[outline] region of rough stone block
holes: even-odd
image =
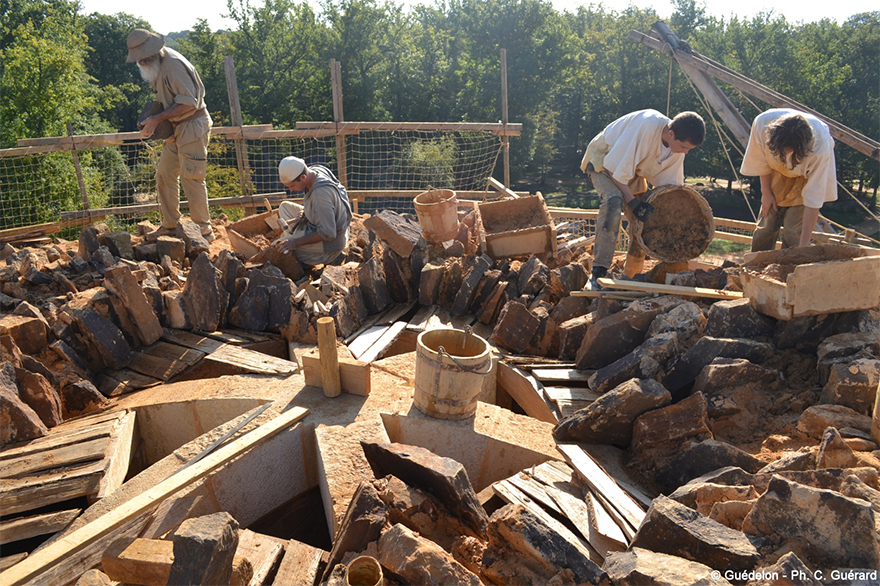
[[[847,406],[859,413],[870,416],[873,412],[878,388],[880,384],[880,358],[864,358],[845,363],[835,363],[830,366],[828,379],[822,391],[820,402]]]
[[[670,358],[679,352],[680,344],[678,331],[661,334],[647,340],[632,352],[609,365],[597,370],[589,379],[590,388],[599,393],[603,393],[630,379],[654,379],[663,369]]]
[[[530,295],[535,295],[544,287],[548,280],[550,271],[548,267],[536,256],[531,256],[528,260],[520,269],[517,281],[518,288],[521,294]]]
[[[848,407],[841,405],[815,405],[808,408],[802,413],[797,425],[797,430],[817,440],[822,438],[826,429],[831,426],[838,429],[851,428],[870,433],[871,428],[871,417],[859,413]]]
[[[41,420],[48,429],[62,423],[62,407],[60,397],[47,378],[40,374],[17,368],[16,375],[20,398],[37,413]]]
[[[687,445],[657,474],[657,481],[663,492],[668,494],[692,480],[715,470],[731,466],[740,468],[750,473],[755,473],[765,466],[765,462],[738,448],[727,443],[714,440],[707,440]]]
[[[0,447],[7,444],[31,439],[45,435],[49,431],[36,412],[19,398],[15,369],[10,362],[0,364],[0,423]]]
[[[383,533],[379,540],[379,562],[408,583],[429,586],[443,586],[450,584],[473,586],[480,586],[481,582],[478,577],[456,561],[452,556],[432,541],[421,537],[401,524],[397,524]]]
[[[381,263],[375,256],[362,265],[358,271],[358,279],[360,290],[363,296],[365,304],[369,314],[373,314],[378,313],[390,305],[392,301]]]
[[[699,513],[667,497],[661,495],[654,500],[630,546],[681,557],[704,564],[712,568],[721,568],[733,570],[748,570],[754,568],[761,559],[759,552],[744,534],[726,527]]]
[[[172,534],[174,560],[168,578],[168,584],[229,584],[232,573],[234,555],[238,544],[238,523],[226,511],[186,520]]]
[[[438,265],[429,263],[424,265],[420,272],[419,291],[419,302],[421,305],[428,306],[436,304],[439,296],[439,291],[443,276],[446,270],[444,265]]]
[[[0,318],[0,335],[10,335],[24,354],[36,354],[47,345],[47,329],[45,319],[18,315],[6,315]]]
[[[420,225],[391,210],[384,210],[378,214],[370,217],[363,221],[364,226],[376,235],[401,257],[409,257],[415,247],[427,244],[422,237],[422,229]]]
[[[470,310],[477,286],[482,279],[485,273],[495,262],[485,254],[477,258],[467,275],[463,278],[461,287],[455,296],[450,311],[450,316],[454,317],[463,315]]]
[[[510,301],[504,307],[499,315],[497,322],[491,336],[491,340],[502,347],[519,354],[525,352],[540,324],[540,320],[527,309],[525,305],[516,301]]]
[[[155,243],[156,253],[157,257],[161,259],[164,256],[168,256],[171,260],[182,264],[186,256],[186,243],[180,238],[168,236],[160,236]]]
[[[135,329],[131,334],[137,337],[142,345],[151,345],[164,335],[157,315],[137,279],[128,266],[120,264],[104,272],[104,284],[108,291],[121,300],[124,306],[123,311],[127,312],[130,321]]]
[[[700,392],[676,404],[646,412],[636,419],[633,427],[632,450],[638,461],[645,465],[658,469],[662,468],[670,459],[676,455],[685,441],[701,441],[713,438],[708,422],[705,397]]]
[[[705,366],[709,365],[715,358],[741,358],[756,363],[761,363],[768,359],[774,352],[773,346],[769,344],[746,339],[715,338],[707,336],[700,338],[698,342],[679,359],[663,379],[664,386],[672,392],[674,398],[678,390],[684,390],[692,384]]]
[[[225,320],[228,295],[223,285],[221,273],[211,263],[206,253],[202,253],[196,259],[189,273],[186,284],[183,290],[188,314],[194,330],[209,332],[217,330]]]
[[[376,478],[382,478],[390,474],[399,478],[409,485],[427,492],[432,495],[478,537],[484,538],[488,521],[488,517],[471,485],[466,471],[460,463],[448,458],[441,457],[423,448],[401,444],[362,442],[361,446]]]
[[[116,257],[131,260],[135,258],[131,240],[131,235],[127,232],[106,232],[98,235],[98,241],[101,246],[106,246],[112,255]]]
[[[765,338],[773,336],[776,321],[759,313],[748,298],[733,300],[723,300],[712,304],[708,313],[705,331],[706,335],[718,338]]]
[[[779,476],[774,476],[765,493],[760,496],[743,524],[743,531],[752,536],[772,537],[783,542],[809,544],[809,549],[795,552],[809,563],[831,568],[877,568],[880,564],[880,552],[876,536],[874,515],[870,504],[862,500],[849,498],[829,490],[816,489],[793,482]]]
[[[628,446],[632,438],[633,422],[644,413],[670,404],[672,395],[659,383],[652,380],[631,379],[610,390],[588,406],[565,418],[554,427],[553,434],[558,441],[574,441],[586,443],[611,444],[623,447]]]
[[[679,557],[635,547],[625,552],[610,552],[603,567],[614,584],[621,586],[640,586],[648,584],[662,584],[666,586],[690,586],[697,584],[704,586],[729,586],[730,582],[722,577],[712,568],[704,564]]]
[[[62,388],[60,395],[62,408],[63,418],[67,419],[96,411],[103,407],[108,401],[90,381],[84,379],[72,384],[67,385]]]

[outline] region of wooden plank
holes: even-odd
[[[635,291],[674,295],[703,297],[707,298],[724,299],[740,299],[744,296],[742,292],[722,290],[698,287],[687,287],[630,281],[605,278],[599,278],[599,283],[602,287]]]
[[[204,357],[205,352],[198,350],[160,340],[142,350],[145,353],[155,357],[165,358],[169,360],[180,361],[188,365],[192,365],[196,363]]]
[[[529,370],[533,376],[540,381],[545,382],[561,382],[565,383],[576,382],[582,382],[586,383],[595,371],[591,370],[560,369],[550,368],[533,368]]]
[[[224,343],[212,339],[207,336],[196,334],[182,330],[164,329],[162,340],[201,351],[206,353],[210,353],[221,347]]]
[[[153,539],[161,538],[177,528],[183,521],[187,519],[200,503],[203,497],[202,495],[197,495],[164,500],[150,516],[138,537]]]
[[[586,503],[590,511],[592,527],[594,531],[612,543],[619,544],[625,549],[627,547],[633,536],[628,526],[626,533],[621,527],[602,502],[591,491],[587,491],[586,498]]]
[[[234,458],[291,426],[309,414],[309,410],[301,407],[294,407],[224,446],[177,474],[173,474],[153,487],[31,555],[26,559],[0,575],[0,586],[15,586],[25,584],[51,570],[66,559],[75,558],[77,554],[96,541],[150,510],[166,498],[224,465]]]
[[[324,551],[301,542],[291,539],[286,546],[284,555],[273,582],[274,586],[285,586],[301,584],[315,584],[318,571]]]
[[[23,560],[28,556],[28,552],[20,552],[22,553],[1,557],[0,558],[0,573]]]
[[[372,326],[347,345],[354,358],[359,360],[362,355],[387,331],[390,326]]]
[[[518,195],[493,177],[489,177],[488,182],[489,186],[498,191],[502,194],[506,196],[514,199],[518,199],[520,197]]]
[[[545,508],[564,516],[564,513],[555,500],[551,498],[546,489],[545,485],[535,480],[525,471],[513,475],[505,480],[525,494],[540,504]]]
[[[602,395],[586,388],[577,388],[557,386],[545,386],[544,391],[551,400],[556,401],[562,400],[570,402],[581,402],[587,405],[599,398]]]
[[[145,351],[132,351],[132,359],[127,368],[138,373],[149,376],[154,376],[165,382],[180,372],[188,366],[186,363],[179,360],[173,360],[160,356],[153,356]]]
[[[557,444],[557,448],[564,456],[566,460],[580,475],[587,484],[599,497],[605,499],[634,529],[639,527],[645,515],[645,511],[598,465],[588,453],[579,446],[574,444]]]
[[[248,586],[261,586],[265,584],[268,576],[274,571],[279,564],[284,553],[285,540],[251,531],[247,529],[240,529],[238,544],[235,555],[249,560],[253,569],[252,579],[248,582]]]
[[[542,396],[521,370],[503,363],[499,362],[497,366],[497,381],[523,409],[528,415],[539,420],[555,424],[559,420],[544,400]]]
[[[159,379],[125,368],[123,369],[110,371],[106,370],[98,374],[96,378],[96,386],[105,396],[114,397],[131,392],[160,385],[163,381]]]
[[[425,330],[427,322],[437,309],[436,305],[422,306],[409,322],[406,328],[420,333]]]
[[[641,298],[650,296],[652,294],[645,292],[638,292],[607,290],[583,290],[569,292],[572,297],[605,298],[626,301],[630,301]]]
[[[4,515],[11,515],[78,497],[96,494],[104,471],[103,460],[77,467],[52,471],[20,479],[0,481],[0,508]]]
[[[415,307],[417,301],[413,301],[397,305],[390,308],[385,312],[380,320],[376,323],[380,325],[391,325],[398,321],[411,310]]]
[[[19,477],[50,469],[70,466],[103,459],[111,437],[107,436],[84,442],[59,447],[52,450],[43,451],[13,459],[5,460],[0,471],[0,478],[6,478]]]
[[[369,396],[371,389],[371,364],[339,357],[338,361],[342,390],[350,394],[362,396]],[[320,364],[320,357],[310,352],[301,354],[302,370],[306,385],[311,386],[322,387],[322,382]]]
[[[105,454],[105,471],[100,483],[97,498],[105,498],[122,485],[128,473],[129,467],[134,450],[133,440],[135,431],[136,411],[129,411],[118,421],[111,435],[110,441]]]
[[[296,363],[269,355],[226,344],[224,344],[219,348],[207,355],[204,360],[235,366],[245,371],[260,374],[287,375],[296,373],[298,368]]]
[[[554,518],[528,496],[524,494],[517,488],[505,480],[492,484],[493,490],[503,499],[509,503],[521,505],[541,520],[552,530],[557,533],[570,544],[580,551],[584,556],[600,566],[603,564],[603,558],[590,544],[578,536]]]
[[[65,528],[81,513],[83,509],[71,509],[67,510],[45,513],[37,515],[10,519],[0,522],[0,545],[58,532]]]
[[[130,584],[137,584],[145,586],[166,586],[174,560],[174,543],[169,540],[148,539],[127,537],[113,541],[101,556],[101,563],[103,571],[112,581]]]
[[[388,328],[376,342],[372,345],[362,354],[358,358],[359,361],[368,363],[382,356],[384,351],[397,339],[406,326],[408,322],[396,322]]]
[[[92,427],[74,428],[68,433],[53,433],[64,425],[51,429],[47,435],[24,444],[18,443],[8,447],[0,453],[0,463],[4,463],[9,460],[46,451],[53,450],[65,446],[93,440],[102,437],[110,437],[114,422],[110,421],[101,423]]]

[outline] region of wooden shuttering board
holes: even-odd
[[[243,528],[239,533],[239,540],[235,555],[249,560],[253,569],[253,575],[249,584],[261,585],[266,584],[268,576],[274,573],[281,561],[285,549],[286,541],[278,538],[254,532]]]
[[[508,393],[523,409],[528,415],[537,419],[554,424],[558,422],[558,418],[544,398],[541,388],[519,369],[510,366],[500,361],[497,366],[498,384],[504,388]]]
[[[615,289],[672,295],[690,296],[719,299],[740,299],[744,296],[742,292],[715,289],[698,287],[689,287],[629,281],[607,278],[599,278],[599,284],[604,288]]]
[[[0,477],[5,479],[33,475],[43,471],[55,468],[65,467],[103,459],[110,441],[109,432],[108,435],[82,442],[70,444],[4,461],[0,467]]]
[[[98,556],[114,538],[121,536],[120,532],[135,527],[139,533],[149,514],[161,502],[178,491],[209,474],[258,444],[295,424],[309,413],[308,408],[295,407],[266,422],[176,474],[172,475],[137,496],[32,554],[24,560],[0,574],[0,586],[15,586],[27,584],[64,584],[56,579],[60,574],[68,577],[75,574],[65,567],[70,561],[77,562],[84,558],[85,551],[92,554],[99,544],[104,544],[98,552]]]
[[[623,490],[611,476],[607,474],[589,454],[579,446],[574,444],[557,444],[557,448],[564,456],[569,465],[577,471],[580,476],[598,498],[605,504],[609,505],[609,511],[621,517],[632,529],[632,533],[637,530],[645,516],[645,512],[639,504]]]
[[[567,384],[572,383],[587,383],[590,377],[595,371],[591,370],[580,370],[564,368],[531,368],[531,373],[536,379],[542,382]]]
[[[165,329],[162,339],[167,342],[194,349],[205,353],[204,360],[232,366],[240,369],[245,372],[285,376],[296,373],[298,369],[297,363],[293,362],[216,340],[210,336],[215,334],[201,335],[179,330],[169,330]]]
[[[55,533],[64,529],[81,513],[82,509],[65,510],[39,514],[0,521],[0,545],[28,539],[33,537]]]
[[[284,586],[300,584],[315,584],[319,567],[324,551],[317,548],[294,540],[288,540],[281,563],[276,573],[272,584],[276,586]]]
[[[0,508],[4,515],[12,515],[37,509],[41,507],[97,493],[104,473],[104,463],[100,460],[77,466],[41,472],[22,478],[0,480]]]
[[[555,403],[563,417],[568,417],[579,410],[587,407],[594,401],[599,398],[599,394],[585,388],[552,386],[545,386],[543,390],[546,394],[549,400]]]

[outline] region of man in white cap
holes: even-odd
[[[279,179],[290,191],[305,191],[302,205],[287,201],[281,203],[278,216],[288,224],[285,235],[273,244],[284,253],[293,252],[301,263],[312,266],[341,264],[345,257],[343,251],[347,244],[349,236],[349,226],[352,219],[352,208],[345,188],[328,168],[320,165],[307,166],[303,159],[291,156],[283,159],[279,165]]]
[[[166,139],[156,170],[158,199],[162,216],[162,227],[146,235],[149,241],[164,235],[173,235],[181,215],[179,209],[179,187],[181,182],[189,204],[191,218],[200,227],[202,235],[210,242],[214,239],[209,213],[206,185],[207,149],[212,123],[204,101],[205,88],[196,70],[186,58],[164,45],[164,36],[144,29],[134,29],[127,38],[128,54],[127,63],[136,62],[143,78],[148,81],[164,109],[160,112],[145,119],[139,126],[143,136],[152,137],[160,122],[170,121],[173,126],[173,135]]]

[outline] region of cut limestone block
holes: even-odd
[[[746,254],[741,276],[744,296],[750,298],[760,312],[782,320],[790,320],[795,317],[852,311],[880,307],[880,251],[856,246],[831,244],[823,244],[814,246]]]

